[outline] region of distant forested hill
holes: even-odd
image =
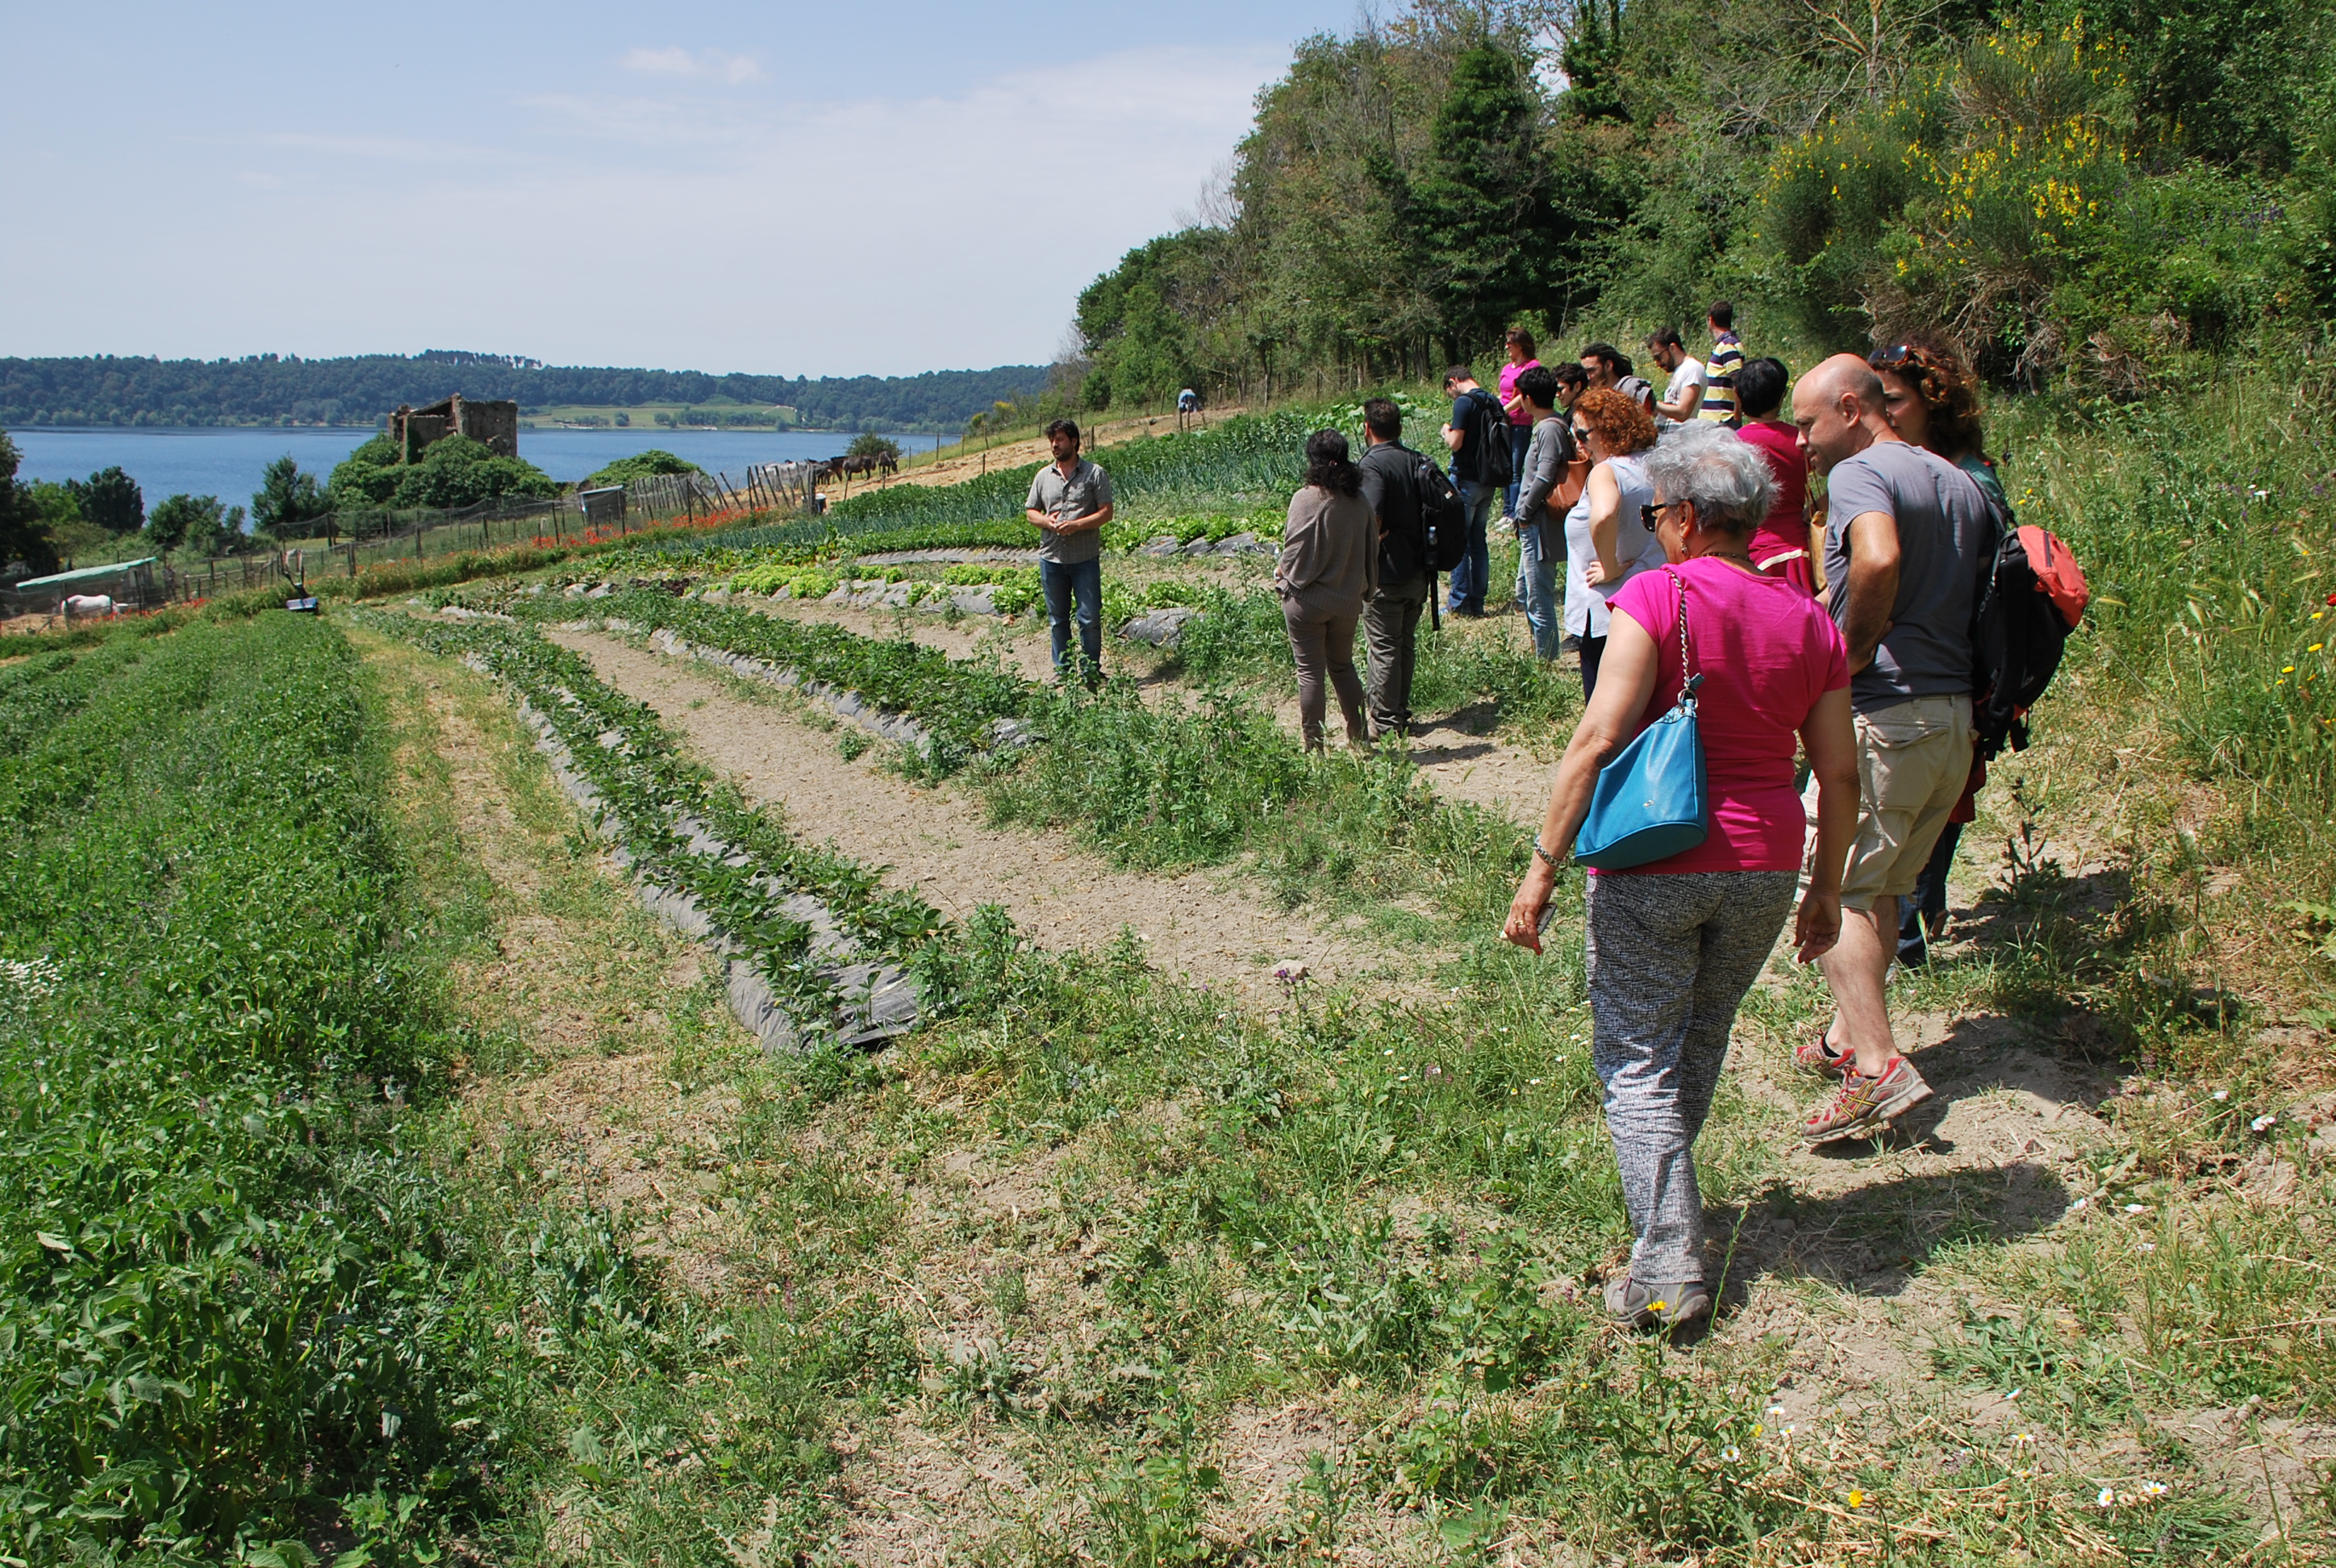
[[[268,355],[230,360],[162,360],[138,357],[0,358],[0,424],[371,424],[401,404],[424,404],[457,392],[472,398],[517,400],[524,409],[579,404],[704,404],[721,397],[749,405],[792,405],[800,424],[826,429],[954,430],[997,401],[1035,397],[1047,385],[1047,366],[1009,365],[985,370],[938,371],[910,377],[796,377],[599,367],[560,367],[515,356],[433,350],[414,356],[374,355],[308,360]]]

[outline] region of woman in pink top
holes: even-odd
[[[1802,856],[1804,812],[1794,786],[1796,743],[1805,750],[1819,785],[1819,842],[1793,937],[1803,964],[1831,949],[1839,933],[1841,874],[1857,821],[1859,784],[1844,646],[1828,614],[1796,584],[1755,570],[1749,545],[1776,485],[1761,453],[1717,424],[1696,422],[1667,433],[1645,461],[1654,489],[1654,525],[1669,566],[1640,573],[1614,596],[1601,678],[1560,765],[1533,862],[1515,898],[1503,935],[1538,952],[1540,924],[1603,765],[1625,744],[1674,705],[1690,668],[1704,678],[1695,696],[1708,777],[1708,834],[1699,846],[1630,871],[1591,873],[1584,899],[1593,1057],[1636,1241],[1629,1270],[1607,1282],[1610,1314],[1630,1326],[1679,1325],[1711,1308],[1692,1145],[1709,1109],[1739,1002],[1768,957],[1790,908]],[[1679,617],[1685,602],[1689,667],[1682,667]]]
[[[1511,481],[1506,489],[1504,517],[1514,520],[1523,476],[1524,456],[1530,441],[1533,420],[1515,385],[1517,377],[1526,370],[1539,365],[1536,346],[1532,335],[1523,327],[1510,328],[1505,339],[1507,362],[1501,367],[1498,377],[1498,400],[1508,416],[1511,444]],[[1521,589],[1516,599],[1522,605],[1525,597]]]
[[[1753,532],[1749,558],[1758,570],[1790,580],[1814,595],[1815,584],[1808,520],[1808,462],[1799,446],[1796,427],[1777,418],[1788,381],[1785,365],[1772,357],[1751,361],[1738,372],[1737,385],[1744,423],[1737,433],[1739,439],[1758,448],[1768,462],[1776,486],[1767,514]]]

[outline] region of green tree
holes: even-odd
[[[1505,49],[1487,44],[1465,50],[1456,61],[1449,88],[1434,119],[1428,169],[1408,192],[1414,231],[1420,236],[1453,358],[1494,342],[1511,318],[1541,303],[1562,234],[1550,200],[1550,169],[1541,151],[1542,104],[1529,80],[1529,63]]]
[[[589,476],[582,483],[589,489],[623,485],[638,479],[671,474],[703,473],[702,468],[667,450],[651,448],[613,462]]]
[[[251,515],[258,530],[278,538],[289,536],[299,525],[327,515],[334,508],[328,494],[314,475],[300,470],[294,456],[287,454],[272,463],[265,472],[261,488],[252,498]]]
[[[857,435],[847,450],[847,455],[852,457],[872,456],[881,460],[899,461],[900,450],[897,442],[872,433]]]
[[[234,509],[234,521],[229,521],[229,511],[215,495],[187,495],[181,493],[160,500],[147,517],[147,547],[161,555],[172,551],[204,558],[231,554],[231,547],[243,534],[243,506]]]
[[[15,478],[21,463],[21,453],[5,432],[0,432],[0,569],[11,568],[21,561],[28,576],[44,575],[59,569],[55,542],[25,486]]]
[[[73,492],[82,518],[110,533],[119,535],[135,532],[144,524],[144,508],[141,488],[118,464],[92,473],[87,481],[67,481],[66,488]]]

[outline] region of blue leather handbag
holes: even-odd
[[[1708,834],[1708,794],[1705,757],[1699,736],[1695,695],[1703,677],[1692,672],[1685,579],[1665,569],[1678,586],[1682,686],[1674,706],[1601,769],[1586,814],[1575,837],[1574,863],[1606,871],[1625,869],[1657,862],[1700,845]]]

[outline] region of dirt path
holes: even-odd
[[[966,920],[983,903],[1000,903],[1039,945],[1056,950],[1104,946],[1132,927],[1164,971],[1214,985],[1231,984],[1245,999],[1270,1005],[1281,993],[1272,971],[1280,959],[1297,959],[1325,982],[1358,977],[1370,963],[1352,944],[1195,872],[1174,879],[1118,871],[1065,834],[988,826],[978,805],[949,792],[918,787],[882,771],[874,752],[847,763],[830,735],[770,705],[744,698],[713,675],[641,651],[608,635],[555,631],[553,639],[589,657],[602,680],[654,708],[708,764],[734,778],[753,802],[781,805],[794,830],[869,864],[886,865],[888,885],[912,887],[951,918]]]
[[[463,1079],[464,1115],[482,1157],[514,1162],[538,1180],[622,1209],[638,1250],[665,1259],[701,1295],[723,1289],[741,1238],[718,1201],[721,1132],[736,1110],[735,1095],[689,1065],[713,1055],[757,1047],[732,1020],[698,950],[648,916],[597,852],[571,848],[573,819],[500,694],[477,677],[382,640],[365,650],[400,716],[397,803],[415,841],[452,850],[436,872],[443,902],[482,898],[490,919],[487,936],[449,963],[453,997],[492,1058],[470,1063]]]

